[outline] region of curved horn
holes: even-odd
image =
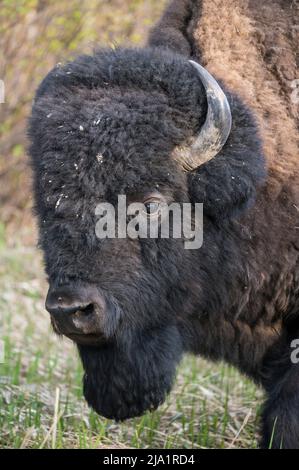
[[[227,140],[231,130],[232,120],[230,107],[226,96],[220,86],[207,70],[193,60],[188,61],[194,66],[198,73],[207,95],[208,108],[206,120],[200,131],[200,133],[192,142],[190,146],[186,147],[180,147],[176,148],[174,157],[182,166],[185,171],[192,171],[204,163],[210,160],[217,155],[224,145]]]

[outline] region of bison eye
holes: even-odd
[[[154,191],[149,193],[149,192],[143,195],[143,199],[142,202],[144,215],[145,213],[147,217],[155,217],[162,216],[162,215],[165,205],[167,205],[167,201],[165,197],[159,192],[158,191]]]
[[[160,203],[157,201],[153,200],[151,201],[147,201],[144,203],[145,209],[146,214],[149,216],[156,215],[159,211],[160,207]]]

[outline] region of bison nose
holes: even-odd
[[[73,306],[65,306],[54,303],[55,304],[47,303],[46,304],[46,308],[53,318],[57,318],[57,319],[62,315],[70,315],[74,314],[82,309],[82,306],[77,305]]]
[[[46,310],[50,313],[52,322],[54,329],[57,333],[66,335],[78,343],[88,344],[103,338],[102,329],[103,327],[102,322],[105,305],[104,300],[94,288],[86,287],[71,289],[69,286],[68,287],[50,288],[46,300]]]

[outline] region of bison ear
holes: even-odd
[[[252,205],[255,199],[257,188],[265,180],[265,162],[257,126],[251,113],[238,97],[228,91],[224,92],[220,85],[206,69],[194,61],[190,61],[205,89],[208,107],[205,123],[200,127],[199,132],[182,145],[175,147],[171,156],[188,175],[190,199],[194,202],[202,202],[204,206],[204,213],[211,218],[219,220],[229,217],[236,216]]]
[[[203,210],[205,215],[215,220],[220,221],[230,217],[236,217],[252,206],[255,200],[256,192],[256,184],[253,176],[245,172],[241,173],[239,168],[235,172],[233,167],[229,165],[225,161],[221,167],[219,159],[217,162],[215,160],[203,166],[194,173],[188,175],[190,198],[193,203],[198,202],[203,203]],[[256,174],[256,180],[261,176]]]
[[[252,206],[254,203],[258,187],[262,185],[266,177],[266,167],[261,142],[255,121],[251,113],[238,98],[234,97],[232,101],[233,126],[228,141],[216,157],[200,166],[195,170],[188,173],[189,196],[192,202],[202,202],[205,215],[217,221],[232,217],[236,217]]]

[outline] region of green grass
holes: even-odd
[[[8,248],[5,243],[0,243],[0,337],[5,343],[5,361],[0,366],[0,447],[17,448],[187,448],[252,448],[257,447],[258,415],[261,393],[254,385],[229,366],[222,364],[215,365],[194,357],[186,357],[178,370],[176,384],[166,403],[155,412],[120,424],[99,417],[87,407],[82,395],[82,370],[75,348],[69,340],[57,338],[50,329],[48,315],[43,308],[46,287],[39,253],[32,247],[15,246]]]

